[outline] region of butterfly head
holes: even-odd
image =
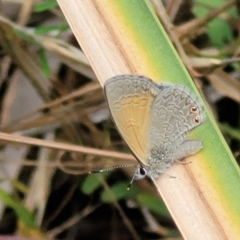
[[[136,168],[136,169],[129,184],[128,185],[127,190],[129,190],[130,189],[132,184],[134,180],[138,180],[144,178],[147,174],[148,173],[147,168],[142,165],[138,165]]]

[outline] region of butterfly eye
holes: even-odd
[[[191,106],[191,110],[190,108],[191,113],[196,113],[197,111],[198,110],[196,105]]]
[[[147,172],[146,171],[146,170],[142,165],[139,170],[139,173],[143,176],[145,176]]]
[[[195,124],[199,124],[200,122],[200,121],[199,117],[195,117],[194,116],[193,121]]]

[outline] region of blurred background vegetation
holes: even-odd
[[[134,168],[124,168],[97,174],[87,174],[90,170],[107,168],[132,163],[130,154],[129,159],[121,157],[122,152],[131,153],[116,130],[110,118],[102,89],[81,48],[77,43],[56,1],[6,1],[1,1],[0,30],[0,105],[0,132],[9,134],[10,139],[1,138],[0,147],[0,239],[26,239],[137,239],[136,232],[145,239],[181,239],[181,236],[166,208],[148,179],[134,182],[130,191],[125,190]],[[192,64],[194,71],[190,73],[197,78],[197,85],[211,108],[235,157],[239,161],[240,121],[240,71],[239,64],[240,22],[239,18],[240,8],[238,1],[215,0],[210,2],[206,0],[186,1],[170,0],[164,2],[169,19],[174,25],[178,38],[172,42],[178,41]],[[26,144],[15,143],[17,135],[39,138],[46,142],[50,141],[66,143],[66,150],[46,148],[26,137]],[[86,147],[84,152],[73,152],[71,148],[67,149],[70,143]],[[149,0],[157,16],[162,19],[157,7],[158,0]],[[103,155],[97,154],[96,150],[102,149]],[[109,158],[103,156],[109,152]]]

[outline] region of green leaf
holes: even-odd
[[[98,174],[93,173],[95,174],[89,174],[85,179],[81,185],[80,188],[83,193],[89,195],[93,193],[94,191],[100,187],[101,187],[102,184],[98,175]],[[104,172],[99,174],[101,174],[101,177],[107,178],[111,173],[109,172]]]
[[[15,28],[14,30],[13,28],[14,33],[22,39],[32,44],[36,44],[36,42],[34,38],[35,37],[33,37],[30,35],[26,34],[26,33]]]
[[[57,4],[56,0],[48,0],[50,1],[45,1],[39,4],[36,4],[33,9],[34,12],[41,12],[49,10],[58,6],[58,2]]]
[[[31,213],[25,208],[21,202],[15,199],[10,195],[6,192],[4,190],[0,189],[0,198],[3,203],[7,206],[11,208],[15,211],[17,215],[26,225],[27,226],[32,229],[37,229],[37,227],[34,221],[34,219]]]
[[[103,202],[108,202],[106,203],[112,202],[116,200],[117,201],[123,199],[128,199],[134,197],[138,192],[138,190],[136,186],[134,185],[133,184],[129,190],[127,190],[127,185],[128,187],[129,182],[120,182],[110,187],[110,190],[106,190],[102,192],[101,198]]]
[[[216,18],[207,25],[207,31],[213,45],[217,47],[218,48],[222,48],[227,42],[231,41],[233,37],[232,34],[231,30],[229,26],[225,20],[218,18]]]
[[[231,127],[229,124],[226,124],[224,123],[220,125],[223,131],[224,132],[233,138],[238,139],[236,140],[240,141],[240,129]]]
[[[231,29],[229,25],[224,19],[218,17],[216,18],[206,24],[206,27],[208,35],[213,45],[218,48],[222,48],[225,44],[233,39]],[[210,2],[206,0],[198,0],[195,4],[193,11],[198,18],[201,18],[207,15],[212,9],[220,7],[226,1],[219,0],[215,0]],[[234,8],[231,8],[228,12],[232,17],[237,17],[236,12]]]
[[[62,32],[70,28],[69,27],[68,25],[62,25],[60,26],[48,26],[36,27],[34,31],[35,34],[39,35],[43,35],[53,31],[56,31],[57,33]]]
[[[137,201],[142,205],[146,207],[153,212],[162,216],[167,217],[165,218],[170,218],[170,215],[165,205],[161,199],[160,200],[158,196],[151,195],[148,193],[142,193],[142,192],[137,195]]]
[[[47,61],[47,57],[46,57],[44,49],[40,49],[38,52],[39,60],[40,60],[40,64],[42,71],[42,72],[45,77],[49,77],[51,72]]]

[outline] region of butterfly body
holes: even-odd
[[[195,95],[193,95],[189,89],[181,85],[165,84],[158,85],[146,77],[134,75],[121,75],[112,78],[107,81],[105,85],[105,92],[111,114],[116,125],[120,133],[140,163],[135,172],[135,178],[141,178],[147,175],[152,178],[156,178],[168,168],[174,161],[182,159],[199,151],[202,147],[202,142],[197,140],[187,140],[186,138],[189,132],[204,121],[204,116],[202,108]],[[143,169],[146,174],[141,173]]]

